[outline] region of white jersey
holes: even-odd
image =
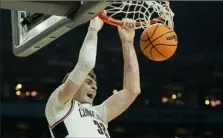
[[[92,106],[89,104],[81,104],[77,101],[71,100],[64,105],[59,104],[58,99],[58,95],[60,91],[61,87],[63,87],[63,85],[62,85],[56,89],[51,95],[47,103],[45,113],[49,125],[51,136],[54,138],[79,138],[83,137],[88,138],[108,138],[110,137],[107,129],[107,116],[105,108],[103,104],[96,106]]]

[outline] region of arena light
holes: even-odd
[[[17,91],[21,89],[22,88],[22,84],[17,84],[15,88],[16,91],[17,89]]]
[[[21,91],[16,91],[16,95],[19,96],[21,95]]]
[[[172,96],[172,99],[176,99],[177,97],[174,93]]]
[[[213,100],[210,102],[212,107],[215,107],[216,106],[216,102]]]
[[[181,97],[182,95],[182,93],[177,93],[177,97]]]
[[[210,104],[210,101],[209,100],[205,100],[205,104],[208,105]]]
[[[36,91],[32,91],[31,94],[32,97],[34,97],[38,95],[38,92]]]
[[[162,97],[161,101],[164,103],[167,103],[168,102],[168,98],[166,97]]]
[[[216,105],[220,105],[221,103],[221,101],[220,100],[216,100]]]
[[[30,92],[28,90],[25,94],[26,96],[30,96]]]

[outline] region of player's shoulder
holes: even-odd
[[[52,94],[57,93],[59,93],[64,86],[64,84],[59,85],[56,89],[55,88]]]
[[[64,84],[60,85],[55,89],[54,90],[49,97],[49,99],[47,100],[49,100],[55,96],[58,96],[59,92],[60,92],[64,85],[62,85]]]
[[[48,99],[46,104],[46,108],[48,107],[52,108],[51,107],[56,105],[58,101],[58,95],[61,90],[63,86],[64,85],[61,85],[57,87],[51,94]]]
[[[52,95],[50,95],[45,107],[45,114],[48,119],[53,118],[60,116],[61,113],[62,115],[67,112],[69,111],[73,111],[70,109],[73,109],[74,105],[73,101],[72,100],[72,99],[65,104],[60,104],[58,100],[58,95],[61,90],[61,88],[64,86],[62,85],[58,86],[51,94]]]

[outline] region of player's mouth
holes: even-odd
[[[87,92],[87,96],[91,99],[95,98],[94,97],[94,93],[93,92],[89,92],[88,94]]]

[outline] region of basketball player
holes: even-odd
[[[102,21],[97,17],[90,21],[90,23],[87,34],[84,41],[79,54],[79,58],[77,63],[75,67],[68,76],[65,80],[63,84],[58,87],[51,95],[48,101],[46,106],[45,113],[49,125],[50,130],[52,138],[103,138],[110,137],[107,128],[110,121],[114,119],[126,110],[133,102],[140,93],[139,69],[136,55],[133,44],[134,40],[135,32],[135,27],[134,25],[135,21],[128,19],[123,19],[124,22],[122,26],[118,26],[118,30],[121,40],[123,52],[124,60],[124,80],[123,89],[116,94],[113,95],[101,104],[93,107],[93,101],[96,95],[97,88],[96,77],[92,69],[94,68],[96,59],[97,43],[98,39],[97,37],[98,31],[100,31],[103,25],[103,21]]]

